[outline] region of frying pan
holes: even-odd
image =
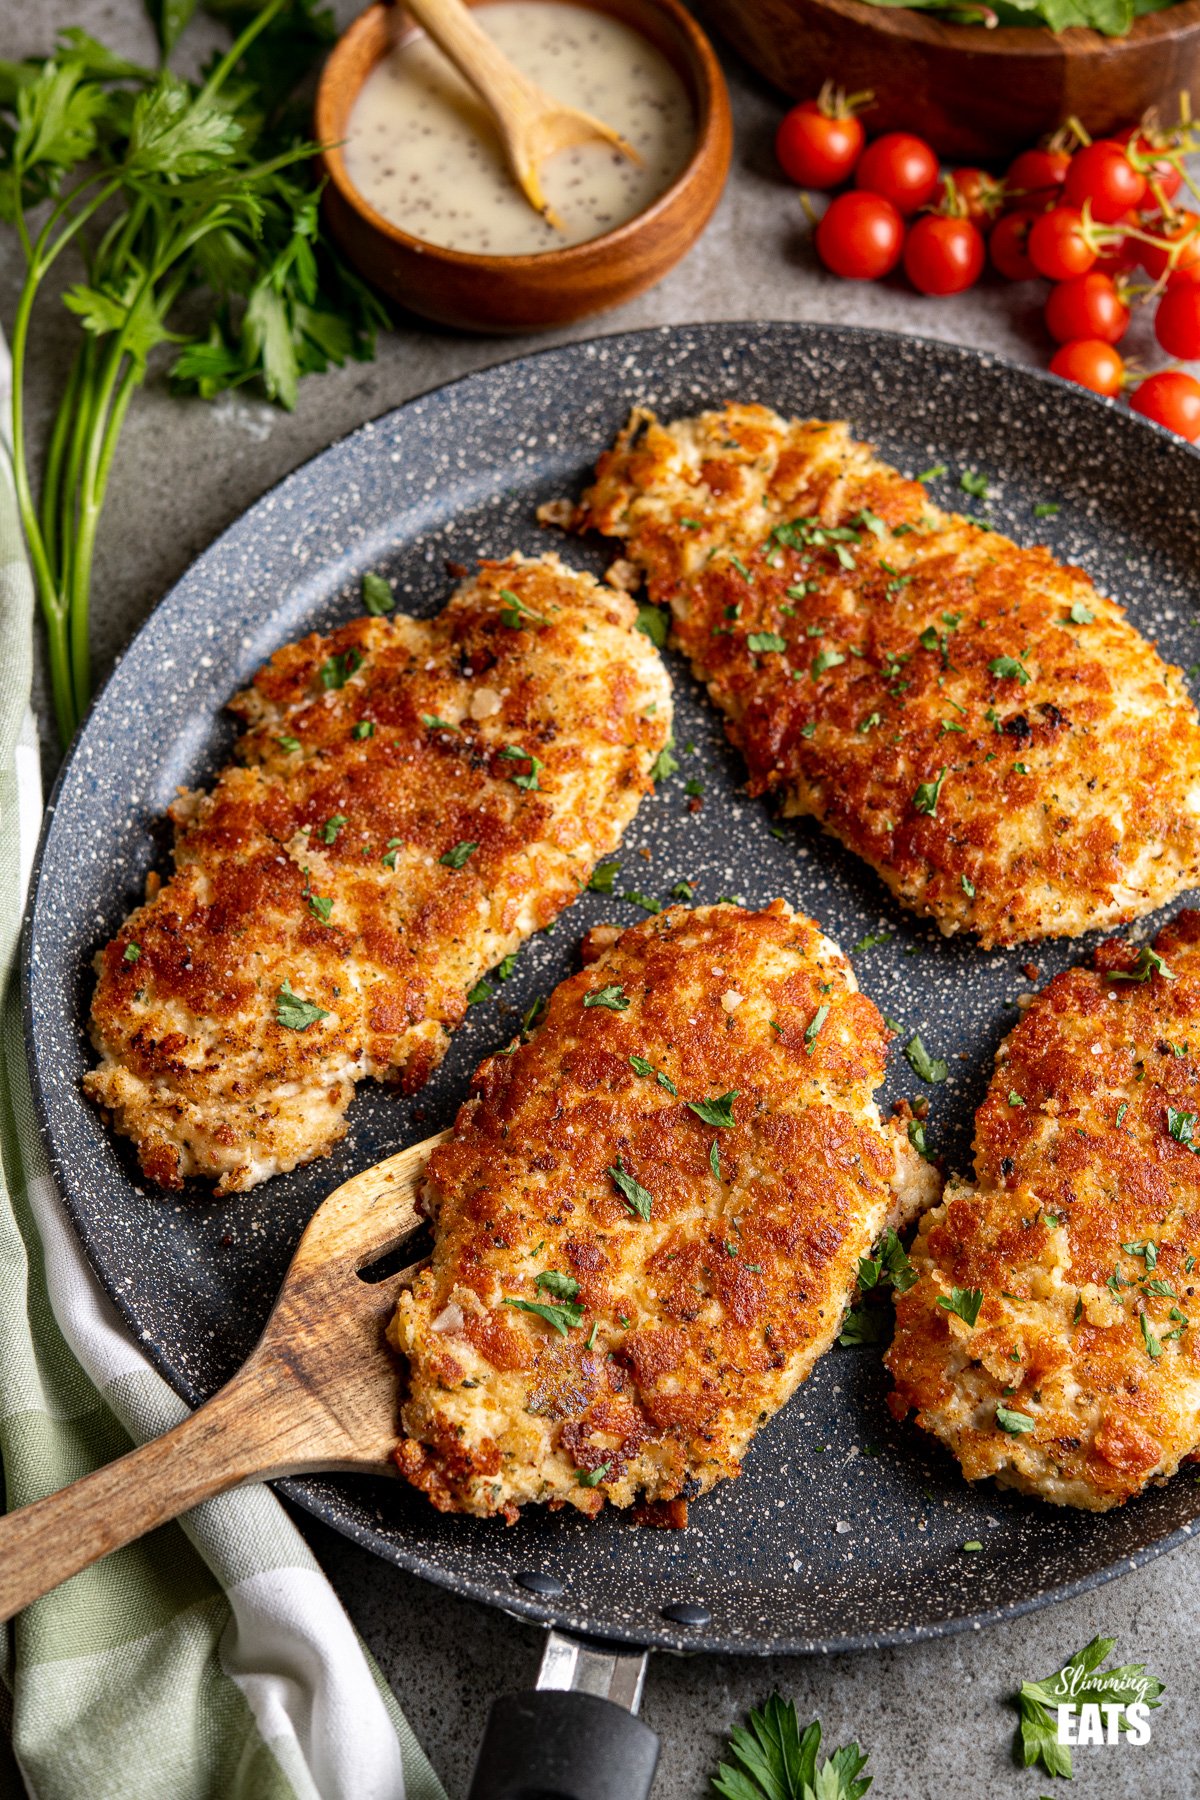
[[[1186,445],[1107,402],[970,349],[850,328],[785,323],[676,327],[591,340],[510,362],[407,403],[325,451],[260,500],[196,562],[134,637],[75,742],[48,810],[27,927],[27,1022],[38,1107],[69,1215],[103,1284],[156,1365],[192,1405],[214,1392],[251,1350],[307,1217],[338,1180],[450,1122],[476,1062],[510,1038],[518,1014],[574,966],[579,937],[592,923],[643,917],[628,891],[662,901],[682,876],[695,883],[697,903],[734,895],[758,905],[780,893],[815,916],[846,949],[882,928],[892,939],[854,958],[863,989],[952,1068],[931,1097],[930,1143],[950,1167],[969,1165],[972,1116],[1020,995],[1089,951],[1089,941],[985,954],[901,913],[874,875],[808,823],[781,825],[742,793],[740,763],[682,663],[671,654],[680,773],[663,783],[627,832],[614,896],[589,894],[525,949],[498,998],[473,1007],[438,1074],[414,1100],[360,1089],[348,1136],[327,1161],[220,1201],[201,1189],[176,1198],[147,1190],[128,1154],[81,1098],[92,954],[117,926],[166,846],[159,822],[178,784],[206,780],[231,750],[224,703],[279,643],[354,614],[365,569],[389,573],[402,609],[433,612],[451,587],[445,564],[546,547],[599,571],[604,547],[549,537],[533,519],[539,501],[575,491],[636,400],[672,416],[731,398],[759,400],[788,413],[843,417],[905,471],[948,466],[929,491],[1085,567],[1174,661],[1190,666],[1200,644],[1192,600],[1200,578],[1200,461]],[[686,1533],[638,1530],[610,1511],[594,1522],[531,1508],[515,1528],[439,1515],[403,1485],[328,1476],[281,1483],[287,1495],[357,1541],[434,1582],[552,1626],[544,1684],[634,1701],[645,1646],[776,1654],[902,1643],[1020,1612],[1095,1584],[1179,1542],[1200,1510],[1200,1488],[1178,1480],[1107,1516],[1074,1513],[964,1482],[943,1450],[889,1419],[878,1350],[836,1348],[752,1447],[742,1476],[696,1504]],[[882,1103],[922,1087],[896,1053]],[[518,1710],[491,1751],[496,1768],[530,1718]],[[986,500],[958,491],[964,470],[988,476]],[[690,811],[684,780],[702,783],[701,811]]]

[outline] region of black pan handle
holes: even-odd
[[[467,1800],[648,1800],[658,1761],[659,1741],[655,1733],[621,1705],[585,1692],[531,1691],[503,1696],[493,1703]]]
[[[643,1648],[602,1642],[551,1629],[547,1634],[536,1690],[500,1697],[492,1707],[467,1800],[648,1800],[659,1756],[659,1738],[637,1718],[648,1656]]]

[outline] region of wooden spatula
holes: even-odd
[[[300,1241],[261,1340],[241,1370],[201,1408],[170,1431],[73,1484],[0,1520],[0,1620],[8,1618],[82,1568],[181,1514],[201,1501],[245,1481],[324,1471],[395,1472],[389,1456],[398,1438],[398,1368],[382,1336],[401,1288],[411,1280],[418,1264],[374,1283],[361,1280],[357,1272],[399,1246],[422,1222],[415,1203],[416,1189],[431,1150],[450,1134],[442,1133],[369,1168],[334,1190],[315,1213]]]

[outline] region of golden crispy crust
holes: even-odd
[[[411,1365],[397,1465],[440,1509],[512,1518],[526,1501],[567,1502],[591,1515],[605,1503],[684,1501],[735,1474],[754,1431],[783,1403],[835,1337],[863,1255],[882,1230],[930,1199],[934,1178],[896,1127],[882,1127],[871,1095],[883,1077],[888,1034],[874,1005],[855,991],[850,967],[814,924],[778,901],[761,913],[730,906],[669,910],[608,942],[591,966],[558,986],[531,1041],[482,1064],[451,1141],[430,1157],[426,1194],[437,1232],[432,1263],[401,1298],[389,1335]],[[565,1331],[504,1301],[555,1303],[564,1275],[579,1320]],[[630,1211],[609,1171],[619,1165],[653,1197],[649,1220]],[[733,1126],[706,1124],[686,1105],[733,1091]],[[587,1001],[607,989],[620,1010]]]
[[[1110,979],[1144,967],[1133,947],[1113,940],[1097,953],[1095,970],[1076,967],[1052,979],[999,1049],[995,1076],[976,1120],[976,1184],[952,1184],[943,1205],[924,1219],[911,1256],[920,1281],[896,1301],[897,1330],[886,1360],[895,1380],[894,1411],[916,1410],[917,1421],[949,1444],[970,1480],[986,1476],[1060,1503],[1101,1511],[1170,1476],[1200,1442],[1200,1308],[1196,1260],[1200,1255],[1200,1160],[1185,1140],[1193,1124],[1200,1143],[1200,913],[1186,910],[1154,940],[1174,980],[1157,973],[1143,983]],[[984,1291],[975,1329],[936,1304],[954,1287]],[[1026,1416],[1033,1428],[1014,1436],[996,1425],[997,1404]]]
[[[785,421],[762,407],[734,405],[665,427],[640,410],[600,462],[575,523],[621,539],[625,555],[645,576],[650,599],[672,608],[674,637],[726,717],[728,734],[747,759],[752,793],[777,792],[787,813],[811,815],[872,865],[905,905],[934,917],[943,931],[974,930],[986,946],[1077,933],[1144,914],[1200,879],[1200,726],[1178,669],[1167,665],[1082,572],[932,505],[921,485],[880,462],[839,423]],[[934,814],[920,810],[918,789],[941,778]]]
[[[86,1090],[135,1141],[145,1174],[169,1188],[193,1173],[218,1178],[218,1192],[241,1189],[325,1152],[341,1134],[354,1083],[368,1075],[418,1088],[434,1070],[481,974],[569,905],[633,816],[671,725],[670,683],[628,599],[557,563],[516,558],[483,566],[435,619],[363,618],[280,649],[232,705],[248,729],[210,794],[184,793],[174,808],[176,873],[100,954],[90,1025],[102,1064],[85,1079]],[[327,1015],[299,1030],[280,1022],[277,1001],[284,984]]]

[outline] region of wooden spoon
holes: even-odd
[[[298,1246],[259,1344],[240,1371],[206,1403],[172,1430],[80,1480],[0,1520],[0,1621],[11,1616],[76,1572],[216,1494],[246,1481],[333,1470],[396,1473],[389,1456],[399,1437],[397,1366],[382,1336],[400,1290],[410,1282],[420,1263],[375,1283],[360,1280],[358,1271],[397,1247],[421,1225],[415,1191],[429,1154],[450,1133],[442,1133],[369,1168],[334,1190],[311,1219]]]
[[[541,185],[541,163],[557,151],[590,142],[606,142],[638,164],[642,159],[630,143],[613,128],[585,112],[556,101],[520,72],[480,27],[461,0],[404,0],[404,7],[481,97],[493,118],[514,177],[531,206],[554,228],[564,232],[565,226],[546,200]]]

